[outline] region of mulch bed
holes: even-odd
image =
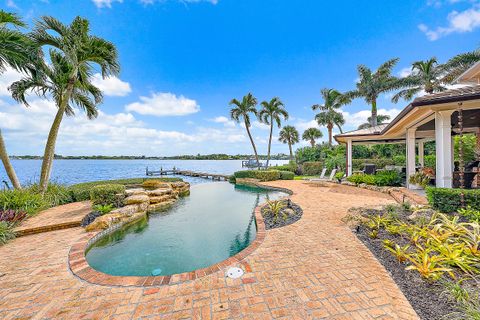
[[[378,234],[378,238],[373,239],[368,236],[370,230],[361,224],[356,230],[356,235],[369,249],[376,258],[382,264],[401,290],[421,319],[429,320],[436,319],[452,319],[448,316],[457,312],[455,304],[448,299],[448,294],[442,293],[445,289],[439,281],[430,283],[421,278],[418,272],[405,270],[406,264],[399,263],[395,257],[384,248],[382,241],[385,239],[389,239],[397,243],[402,246],[408,243],[402,237],[393,236],[381,228]]]
[[[261,212],[264,219],[265,227],[267,230],[286,226],[292,224],[300,219],[303,215],[303,211],[301,207],[291,201],[292,200],[286,199],[288,200],[280,200],[287,204],[285,208],[281,210],[279,216],[275,222],[274,220],[274,216],[269,212],[267,204],[261,208]],[[288,213],[286,219],[283,218],[283,213],[288,209]]]

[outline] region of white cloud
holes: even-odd
[[[398,72],[398,76],[402,78],[404,78],[410,76],[412,73],[412,68],[410,67],[406,67],[404,68],[403,68]]]
[[[212,119],[211,120],[212,122],[217,123],[223,124],[226,127],[235,127],[235,122],[231,120],[224,116],[219,116]]]
[[[105,8],[103,7],[110,8],[111,8],[112,4],[112,3],[117,2],[121,3],[124,1],[122,0],[92,0],[96,7],[101,8]]]
[[[350,113],[347,111],[341,111],[344,117],[345,121],[345,126],[344,131],[349,130],[354,130],[358,128],[362,124],[367,122],[367,118],[371,116],[371,108],[366,110],[362,110],[354,113]],[[390,122],[394,118],[399,114],[401,110],[394,108],[390,109],[379,109],[378,112],[379,115],[386,115],[390,116]]]
[[[92,79],[92,83],[100,89],[105,95],[110,96],[120,96],[122,97],[128,95],[132,91],[129,83],[125,82],[114,76],[103,79],[100,73],[95,73]]]
[[[462,33],[471,32],[479,27],[480,27],[480,9],[476,4],[474,6],[461,12],[457,11],[453,11],[448,14],[447,18],[448,26],[444,27],[438,27],[434,29],[429,28],[426,24],[421,24],[417,27],[425,34],[429,40],[434,41],[449,34],[454,33]]]
[[[140,97],[140,102],[135,102],[126,106],[126,111],[136,112],[143,115],[150,115],[162,117],[163,116],[182,116],[192,114],[200,111],[200,107],[195,100],[189,99],[181,95],[177,97],[177,96],[171,93],[152,93],[150,97],[146,97],[144,96]]]
[[[264,123],[257,120],[254,120],[251,124],[252,127],[255,128],[262,130],[269,130],[271,126]]]
[[[300,134],[304,133],[302,132],[309,128],[319,128],[319,126],[316,120],[312,120],[308,121],[301,119],[299,119],[295,124],[295,126],[298,130]]]

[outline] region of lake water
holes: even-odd
[[[168,169],[176,168],[182,170],[200,171],[204,172],[222,174],[231,174],[236,171],[242,170],[241,164],[242,160],[54,160],[53,168],[51,176],[52,181],[68,185],[78,183],[91,181],[102,180],[145,177],[145,171],[147,167],[151,170]],[[41,160],[12,160],[12,163],[20,180],[23,184],[35,182],[39,180],[41,164]],[[209,181],[210,180],[190,177],[181,177],[186,181],[195,184]],[[3,180],[9,181],[2,165],[0,163],[0,182]],[[271,160],[272,165],[279,165],[288,163],[288,161],[282,160]]]

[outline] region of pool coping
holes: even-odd
[[[266,203],[261,203],[254,210],[256,224],[257,228],[256,237],[250,245],[235,255],[227,259],[205,268],[198,269],[194,271],[177,274],[162,276],[117,276],[111,275],[95,270],[89,265],[85,255],[90,246],[95,242],[101,238],[136,220],[135,218],[130,219],[99,232],[92,232],[88,233],[77,241],[70,249],[68,255],[68,267],[73,274],[80,279],[93,284],[109,286],[134,287],[155,287],[165,285],[176,284],[194,280],[221,271],[229,266],[242,265],[246,272],[251,272],[251,268],[249,264],[243,260],[257,249],[264,241],[266,234],[266,230],[264,220],[260,210]],[[265,189],[281,191],[289,194],[283,198],[287,198],[294,193],[290,190],[285,188],[279,188],[261,184],[257,184],[257,186]]]

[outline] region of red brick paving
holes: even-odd
[[[264,242],[241,262],[247,273],[240,279],[226,279],[222,270],[195,280],[156,287],[115,287],[90,284],[75,277],[68,268],[67,257],[71,247],[86,235],[82,228],[76,228],[56,231],[19,238],[0,248],[0,272],[5,274],[0,280],[0,319],[355,319],[419,319],[408,302],[384,269],[363,245],[340,220],[351,206],[387,204],[392,201],[387,195],[345,186],[314,187],[298,181],[279,181],[271,185],[288,188],[295,192],[291,199],[303,208],[304,214],[301,220],[288,227],[267,231]]]

